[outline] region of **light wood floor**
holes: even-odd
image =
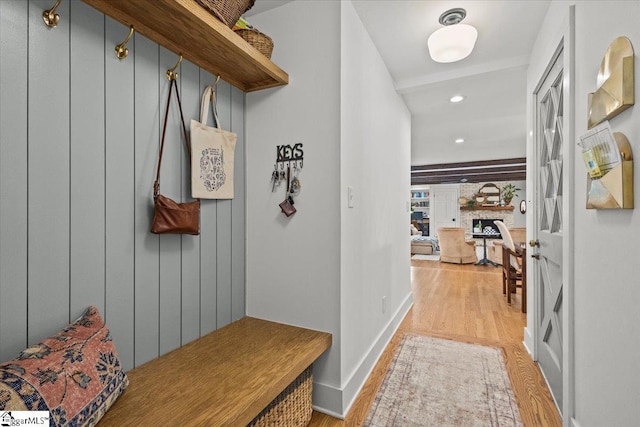
[[[357,426],[362,425],[395,352],[396,347],[404,333],[412,333],[500,347],[504,349],[506,364],[519,407],[522,420],[526,427],[543,426],[561,426],[562,422],[541,373],[523,346],[523,330],[526,325],[526,315],[520,312],[520,288],[512,301],[512,306],[508,306],[502,292],[500,269],[490,266],[456,265],[430,261],[412,261],[412,284],[414,304],[384,352],[344,421],[314,411],[310,427]]]

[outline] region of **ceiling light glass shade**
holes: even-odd
[[[455,103],[457,103],[462,101],[466,98],[462,95],[455,95],[450,98],[450,102]]]
[[[467,57],[473,50],[478,34],[476,29],[472,26],[464,24],[456,24],[443,27],[432,33],[428,40],[428,47],[431,58],[435,61],[441,63],[447,63],[459,61]]]
[[[464,143],[464,139],[463,138],[459,138],[455,140],[455,143],[458,144]]]

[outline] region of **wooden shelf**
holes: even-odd
[[[472,207],[462,206],[459,208],[462,210],[479,210],[500,211],[513,211],[514,207],[510,205],[511,206],[476,206]]]
[[[124,1],[102,0],[82,0],[87,4],[127,26],[133,25],[136,31],[177,54],[182,54],[184,58],[246,92],[254,91],[288,84],[288,74],[272,62],[193,0],[146,0]],[[123,30],[123,40],[127,34]]]

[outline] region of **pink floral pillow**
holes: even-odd
[[[128,378],[123,370],[110,334],[96,307],[90,306],[81,318],[55,335],[34,346],[22,351],[16,359],[0,364],[0,410],[39,410],[50,411],[51,426],[94,426],[128,385]]]

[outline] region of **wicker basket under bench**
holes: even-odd
[[[331,344],[331,334],[245,317],[127,373],[131,384],[100,421],[97,427],[162,425],[191,426],[263,426],[272,425],[296,427],[307,425],[311,417],[311,392],[312,384],[311,365]]]

